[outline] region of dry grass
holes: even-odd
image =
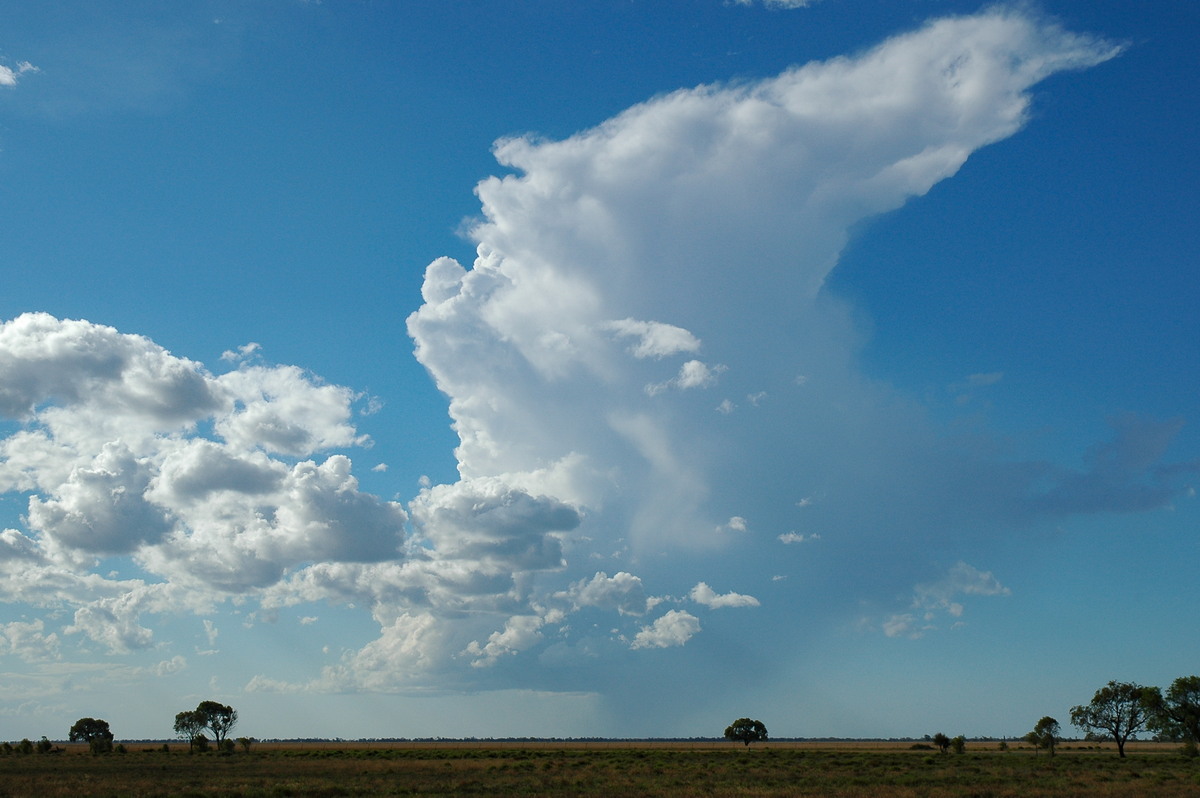
[[[1146,747],[1124,760],[1098,748],[1065,751],[1052,759],[1025,751],[972,750],[959,756],[909,750],[907,743],[773,743],[746,748],[730,743],[623,743],[601,742],[543,743],[297,743],[257,744],[250,753],[189,755],[184,747],[165,753],[132,747],[130,753],[94,757],[76,749],[57,754],[0,757],[0,796],[330,796],[355,795],[488,796],[638,796],[738,798],[813,796],[900,798],[978,796],[997,798],[1057,798],[1061,796],[1194,796],[1200,794],[1200,764],[1174,753],[1172,746]]]

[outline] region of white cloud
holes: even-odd
[[[45,627],[41,618],[30,622],[16,621],[0,625],[0,655],[7,654],[14,655],[27,662],[36,662],[60,659],[60,641],[56,633],[45,633]]]
[[[682,646],[700,631],[699,619],[689,613],[679,610],[670,610],[650,625],[642,627],[633,640],[630,647],[634,649],[653,648],[664,648]]]
[[[0,441],[0,490],[29,495],[28,529],[0,532],[0,597],[74,615],[64,632],[118,654],[153,647],[161,631],[144,616],[183,612],[208,616],[226,599],[250,604],[249,623],[296,605],[325,602],[369,611],[380,632],[311,679],[287,682],[275,672],[260,673],[246,689],[330,691],[419,689],[444,685],[502,687],[529,676],[540,656],[608,669],[622,650],[681,646],[701,631],[700,617],[675,609],[645,625],[658,579],[695,579],[730,561],[728,547],[738,545],[739,567],[783,570],[775,541],[723,534],[747,526],[736,512],[754,502],[756,528],[788,528],[798,490],[820,488],[821,505],[804,509],[851,550],[890,553],[896,578],[915,583],[905,535],[928,526],[921,491],[964,473],[912,407],[857,372],[851,314],[820,291],[853,225],[917,196],[956,171],[973,150],[1018,131],[1028,114],[1029,87],[1050,73],[1102,62],[1114,48],[1002,10],[934,23],[858,56],[796,67],[768,80],[698,87],[657,97],[561,142],[521,137],[497,142],[495,156],[512,173],[477,186],[484,219],[470,232],[478,251],[470,269],[443,257],[426,267],[421,307],[407,319],[417,356],[446,395],[457,436],[458,482],[423,487],[407,508],[360,491],[346,449],[371,443],[355,426],[354,406],[372,401],[296,367],[266,365],[256,344],[229,351],[223,375],[111,327],[31,313],[0,325],[0,413],[18,427]],[[1130,427],[1118,447],[1096,453],[1094,469],[1045,499],[1056,507],[1085,505],[1089,490],[1142,477],[1135,443],[1161,439],[1148,427]],[[919,607],[886,622],[898,631],[925,612],[960,613],[958,598],[989,589],[984,574],[962,570],[917,591]],[[1029,505],[1029,484],[1054,484],[1042,470],[1002,492],[955,491],[998,507]],[[758,603],[752,596],[717,593],[700,581],[690,593],[696,612]],[[831,553],[814,578],[872,588],[847,577],[862,566]],[[714,414],[717,377],[728,396],[745,396],[754,412]],[[970,487],[998,484],[983,463]],[[139,578],[106,577],[115,560]],[[624,569],[595,570],[617,552]]]
[[[695,352],[700,348],[700,341],[688,331],[672,325],[656,322],[637,321],[631,318],[618,321],[611,321],[601,326],[613,331],[619,337],[634,337],[638,342],[628,350],[637,358],[660,358],[676,354]]]
[[[816,533],[803,534],[792,531],[778,536],[778,540],[785,544],[794,544],[808,542],[820,539],[820,534]]]
[[[816,1],[814,0],[762,0],[763,5],[769,8],[792,9],[804,8]],[[733,0],[737,5],[753,5],[755,0]]]
[[[501,657],[527,649],[542,639],[541,628],[546,621],[541,616],[513,616],[507,621],[503,630],[491,633],[486,644],[482,645],[475,641],[471,642],[463,652],[475,657],[471,663],[472,667],[490,667]]]
[[[641,615],[648,610],[648,602],[641,579],[627,572],[619,572],[610,577],[604,572],[598,572],[589,580],[581,580],[571,585],[567,591],[559,594],[560,598],[569,599],[576,607],[595,607],[615,609],[622,614]]]
[[[755,607],[760,606],[760,602],[752,596],[731,592],[724,594],[717,594],[706,582],[698,582],[689,593],[689,598],[693,601],[711,609],[726,608]]]
[[[16,70],[0,63],[0,86],[6,86],[11,87],[17,84],[20,76],[26,73],[35,73],[40,72],[40,69],[27,61],[18,62]]]

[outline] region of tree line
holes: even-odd
[[[1071,724],[1084,731],[1089,739],[1112,739],[1116,744],[1119,757],[1125,758],[1125,743],[1144,730],[1154,732],[1158,741],[1183,742],[1183,754],[1192,757],[1200,756],[1200,676],[1178,677],[1164,692],[1157,687],[1114,681],[1097,690],[1089,704],[1073,706],[1070,711]],[[1061,728],[1057,719],[1044,715],[1023,738],[1037,750],[1047,750],[1052,757],[1061,738]],[[769,739],[766,728],[762,721],[740,717],[724,730],[724,738],[746,744]],[[966,739],[961,734],[953,739],[940,732],[926,738],[942,752],[964,753]],[[1001,750],[1007,750],[1007,743],[1001,742]]]
[[[210,750],[210,742],[204,731],[212,732],[212,745],[220,752],[233,752],[236,743],[227,736],[237,723],[238,713],[233,707],[214,701],[201,701],[195,709],[182,711],[176,715],[173,729],[177,735],[189,743],[189,752]],[[76,721],[69,730],[67,739],[71,742],[87,742],[91,754],[116,753],[125,753],[124,747],[119,744],[114,747],[114,735],[108,722],[102,719],[86,717]],[[34,743],[26,739],[15,745],[5,742],[0,745],[0,753],[50,753],[58,750],[49,739],[43,736],[39,742]],[[255,739],[250,737],[240,737],[235,741],[247,752]]]

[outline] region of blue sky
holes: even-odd
[[[1021,735],[1046,713],[1062,720],[1109,678],[1163,685],[1196,671],[1195,600],[1198,375],[1196,9],[1192,3],[1069,2],[993,6],[946,0],[417,3],[256,0],[252,2],[0,4],[0,523],[0,739],[61,735],[81,715],[107,718],[119,738],[169,737],[175,712],[213,698],[240,709],[240,733],[261,736],[716,736],[733,717],[759,717],[775,736]]]

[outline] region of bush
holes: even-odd
[[[53,749],[53,745],[46,736],[43,736],[36,745],[36,751],[40,754],[48,753]]]
[[[1180,753],[1187,758],[1195,758],[1200,755],[1200,750],[1198,750],[1196,741],[1190,739],[1185,741],[1181,749]]]
[[[34,753],[34,747],[32,742],[29,739],[25,738],[20,741],[17,747],[19,753],[28,755]]]
[[[965,738],[962,734],[952,739],[950,745],[954,754],[963,754],[965,750]]]

